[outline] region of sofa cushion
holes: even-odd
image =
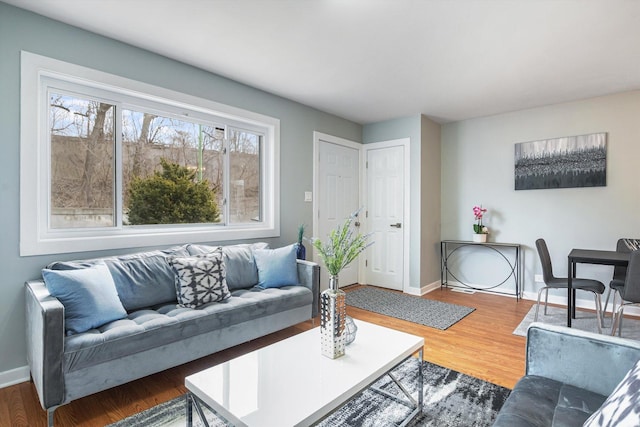
[[[226,276],[227,285],[230,290],[249,288],[255,286],[258,282],[258,273],[252,250],[268,248],[268,244],[263,242],[258,243],[231,245],[222,247]],[[203,254],[215,250],[216,247],[207,245],[189,244],[187,247],[188,252],[193,255]]]
[[[233,291],[231,297],[219,303],[206,305],[197,310],[181,307],[176,304],[165,304],[132,312],[124,319],[114,321],[84,333],[67,337],[64,344],[64,368],[66,373],[96,365],[111,360],[223,328],[312,304],[314,294],[305,286],[291,286],[277,289],[260,290],[256,288]]]
[[[55,270],[68,270],[82,268],[100,263],[106,264],[113,278],[120,299],[125,309],[129,311],[164,303],[176,301],[175,280],[175,274],[166,260],[166,256],[185,256],[190,255],[184,245],[163,250],[157,250],[126,255],[85,260],[58,262],[50,264],[47,268]]]
[[[295,245],[291,245],[275,249],[256,249],[253,251],[258,273],[258,287],[263,289],[280,287],[298,284],[296,253],[296,249]]]
[[[168,257],[167,259],[176,274],[175,281],[178,304],[183,307],[196,308],[209,303],[221,301],[231,296],[226,283],[222,249],[218,249],[203,255],[194,255],[186,257]]]
[[[585,427],[603,427],[626,426],[633,426],[638,425],[640,418],[640,359],[618,385],[597,411],[593,413],[589,419],[584,424]]]
[[[518,382],[502,407],[494,423],[494,427],[531,427],[554,426],[581,426],[584,422],[602,403],[607,397],[584,390],[550,379],[534,375],[527,375]]]
[[[114,282],[108,268],[103,264],[97,264],[90,267],[75,270],[61,271],[43,269],[42,274],[47,288],[51,295],[59,299],[64,306],[65,320],[65,327],[67,335],[80,333],[105,324],[112,321],[124,318],[127,314],[118,297]]]

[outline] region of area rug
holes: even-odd
[[[424,374],[424,404],[423,411],[410,425],[415,426],[454,427],[477,427],[490,426],[509,394],[509,389],[468,376],[424,361],[422,367]],[[410,412],[407,407],[368,388],[320,422],[317,426],[326,427],[344,426],[373,427],[392,426],[400,423]],[[180,397],[156,406],[111,425],[108,427],[170,427],[185,426],[185,396]],[[415,398],[418,388],[417,358],[411,358],[392,371]],[[396,385],[386,376],[377,381],[373,386],[401,395]],[[207,417],[211,426],[220,427],[228,425],[209,411]],[[201,426],[198,416],[194,414],[194,426]]]
[[[361,287],[346,293],[347,305],[426,326],[438,329],[445,330],[475,310],[474,308],[431,300],[372,287]]]
[[[544,315],[544,306],[541,306],[539,311],[538,322],[562,326],[566,326],[567,320],[567,313],[566,308],[549,306],[547,311],[547,315]],[[572,327],[586,331],[597,332],[597,322],[595,312],[589,312],[578,310],[576,312],[576,319],[572,319]],[[622,337],[636,340],[640,340],[640,320],[633,319],[624,317],[622,327]],[[534,320],[535,310],[536,306],[534,305],[523,319],[519,325],[514,331],[513,334],[522,336],[526,336],[527,330],[529,326]],[[605,318],[605,326],[603,329],[603,334],[609,334],[611,329],[611,319],[610,315]]]

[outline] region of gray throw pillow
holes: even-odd
[[[141,252],[117,256],[83,260],[55,262],[46,267],[53,270],[72,270],[90,267],[100,262],[106,264],[112,276],[121,302],[125,309],[129,312],[159,304],[174,302],[176,298],[175,283],[175,274],[165,259],[169,256],[189,256],[186,246],[176,246],[166,249]]]
[[[209,303],[221,301],[230,297],[230,293],[225,278],[225,268],[221,247],[217,250],[203,255],[194,255],[186,257],[168,257],[168,261],[175,273],[175,282],[178,304],[183,307],[196,308]]]
[[[226,279],[229,290],[233,291],[239,289],[251,288],[257,284],[259,279],[258,272],[254,257],[253,250],[260,249],[265,249],[269,247],[268,243],[262,242],[257,243],[230,245],[222,247],[223,256],[225,265]],[[189,244],[187,247],[189,253],[196,255],[205,254],[217,249],[217,247],[198,244]]]

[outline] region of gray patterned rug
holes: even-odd
[[[413,421],[412,426],[454,427],[479,427],[490,426],[509,394],[509,389],[438,366],[425,361],[422,366],[424,374],[424,411]],[[319,423],[320,427],[352,426],[365,427],[374,427],[393,426],[399,424],[410,412],[407,407],[370,389],[367,389]],[[114,427],[170,427],[185,426],[185,397],[181,396],[168,402],[161,404],[109,426]],[[414,396],[418,389],[417,358],[411,358],[392,371]],[[375,382],[374,386],[399,394],[397,386],[386,376]],[[221,427],[228,425],[208,411],[207,416],[210,426]],[[195,414],[193,426],[202,426]]]
[[[544,315],[544,305],[541,305],[538,318],[538,322],[562,326],[566,326],[567,320],[567,314],[566,307],[559,307],[549,306],[547,315]],[[572,327],[586,331],[597,332],[596,316],[594,312],[590,312],[578,310],[576,312],[576,319],[572,319]],[[622,337],[636,340],[640,340],[640,320],[631,318],[624,317],[622,324]],[[517,328],[513,332],[514,335],[526,336],[528,327],[534,321],[535,310],[536,306],[534,305],[523,319]],[[605,326],[602,330],[603,334],[610,334],[611,326],[611,317],[609,313],[605,319]]]
[[[368,286],[355,289],[346,293],[347,305],[374,312],[441,330],[445,330],[475,310],[469,307],[436,301],[385,290]]]

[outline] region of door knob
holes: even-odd
[[[394,224],[390,224],[391,227],[397,228],[401,228],[402,226],[402,224],[400,223],[396,223]]]

